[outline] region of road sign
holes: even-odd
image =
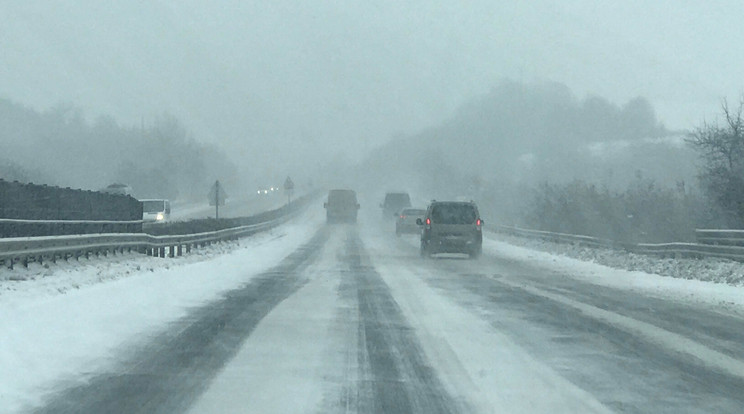
[[[222,187],[218,179],[213,185],[210,191],[208,196],[210,205],[214,205],[216,209],[215,212],[215,217],[219,220],[219,206],[224,205],[227,197],[227,194]]]
[[[285,181],[284,184],[284,189],[287,195],[288,203],[289,204],[291,204],[291,197],[293,192],[294,186],[294,184],[290,177],[288,176]]]
[[[224,205],[227,197],[227,193],[221,185],[218,179],[211,188],[208,196],[210,205]]]
[[[209,200],[209,206],[216,206],[216,218],[219,218],[219,206],[224,205],[227,197],[227,194],[222,187],[219,181],[217,179],[211,188],[208,196]]]

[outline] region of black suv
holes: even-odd
[[[398,216],[400,211],[405,208],[411,207],[410,194],[403,192],[398,193],[392,192],[387,193],[383,202],[380,206],[382,209],[382,215],[383,219],[392,219]]]
[[[482,228],[483,222],[480,217],[477,206],[474,202],[442,201],[432,201],[428,207],[424,219],[418,219],[417,223],[424,226],[421,235],[421,255],[425,257],[438,253],[466,253],[472,258],[477,258],[482,253]]]

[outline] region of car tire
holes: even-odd
[[[474,260],[479,258],[481,256],[482,252],[482,248],[483,247],[479,246],[470,252],[469,253],[469,258]]]

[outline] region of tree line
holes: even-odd
[[[466,197],[477,200],[490,223],[502,223],[543,230],[595,236],[630,242],[694,241],[694,228],[744,228],[744,122],[741,105],[734,109],[724,102],[722,122],[703,125],[690,133],[669,131],[656,118],[654,109],[646,99],[637,97],[622,105],[615,105],[600,97],[575,98],[564,84],[552,83],[526,84],[504,81],[482,97],[466,104],[440,126],[406,138],[401,138],[377,150],[362,167],[371,186],[383,181],[390,188],[417,188],[420,193],[433,198]]]
[[[721,105],[721,121],[711,123],[705,122],[688,134],[685,141],[695,150],[700,158],[697,187],[690,188],[681,181],[674,187],[660,185],[638,173],[636,181],[623,191],[612,191],[578,179],[566,185],[544,182],[533,190],[520,221],[527,227],[549,231],[588,235],[629,242],[652,242],[695,241],[694,230],[698,228],[715,228],[744,229],[744,102],[743,98],[735,108],[725,101]]]
[[[42,112],[31,109],[5,99],[0,99],[0,145],[4,149],[0,156],[0,178],[77,188],[97,190],[113,183],[129,184],[137,198],[203,198],[214,180],[237,177],[235,166],[217,147],[196,141],[180,121],[169,114],[160,115],[149,121],[147,125],[121,126],[112,117],[102,116],[88,122],[80,109],[68,104],[61,104]]]

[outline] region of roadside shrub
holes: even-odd
[[[701,196],[686,189],[682,182],[675,188],[662,188],[652,180],[645,179],[640,176],[623,192],[612,192],[606,188],[578,180],[565,184],[542,183],[534,189],[522,221],[526,227],[546,231],[585,235],[632,243],[651,242],[695,241],[695,227],[716,227],[715,216],[710,207]]]

